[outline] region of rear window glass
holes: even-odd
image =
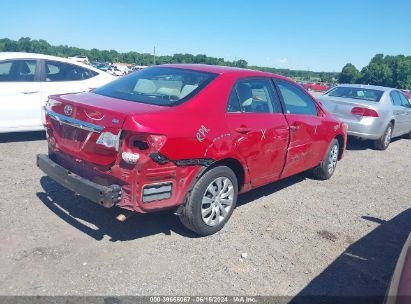
[[[94,93],[110,97],[137,102],[157,105],[170,106],[179,104],[191,98],[201,90],[218,75],[214,74],[196,71],[172,68],[165,68],[155,67],[153,68],[148,68],[121,78],[95,90]]]
[[[332,89],[325,95],[336,97],[349,98],[350,98],[366,100],[372,101],[379,102],[383,93],[383,91],[378,90],[361,88],[349,87],[337,87]]]

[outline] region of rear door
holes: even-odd
[[[274,93],[271,81],[267,78],[249,78],[239,80],[234,86],[231,93],[227,109],[226,119],[228,126],[235,138],[236,147],[247,163],[253,188],[262,185],[274,180],[278,179],[282,171],[285,161],[289,137],[289,128],[281,109],[278,99]]]
[[[37,60],[31,59],[14,59],[8,60],[0,61],[0,131],[4,132],[21,130],[22,131],[34,130],[42,128],[41,117],[41,85],[38,81],[38,64]]]
[[[403,109],[404,117],[404,134],[405,134],[411,131],[411,104],[409,101],[402,92],[398,92],[400,96],[401,101],[401,105]]]
[[[319,112],[315,102],[308,94],[296,85],[288,81],[279,79],[274,79],[282,100],[285,110],[285,116],[290,128],[290,143],[288,148],[288,152],[282,177],[286,177],[311,168],[319,164],[323,156],[324,151],[329,143],[326,142],[322,135],[322,116]]]

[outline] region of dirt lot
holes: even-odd
[[[169,213],[137,215],[122,224],[113,219],[119,210],[103,208],[74,195],[43,175],[35,166],[35,154],[46,152],[46,144],[41,133],[0,135],[0,240],[0,295],[277,295],[339,294],[348,295],[384,295],[394,266],[404,240],[411,230],[411,161],[411,140],[395,140],[386,152],[373,151],[366,143],[351,140],[344,160],[340,162],[333,178],[328,181],[315,181],[306,173],[269,185],[241,196],[239,205],[225,229],[214,236],[198,238],[181,226],[177,217]],[[241,259],[242,253],[247,253],[247,258]]]

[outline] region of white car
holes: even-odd
[[[84,56],[79,55],[72,57],[68,57],[68,59],[74,60],[74,61],[82,63],[86,63],[90,61],[89,60],[87,56]]]
[[[48,99],[48,95],[81,92],[88,91],[108,83],[117,78],[95,68],[63,58],[38,54],[13,52],[0,52],[0,133],[10,132],[42,130],[41,112],[44,105]]]
[[[115,66],[111,66],[106,72],[114,76],[122,76],[126,74],[127,74],[125,70],[121,70],[119,67]]]

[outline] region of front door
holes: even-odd
[[[41,129],[42,125],[41,120],[41,86],[38,80],[38,74],[37,61],[29,59],[10,60],[0,61],[0,128],[3,132],[16,131],[21,131]]]
[[[256,187],[278,179],[282,171],[284,165],[288,143],[289,129],[284,116],[281,112],[280,105],[274,94],[272,84],[268,78],[251,78],[249,79],[241,79],[235,84],[231,94],[227,109],[226,119],[228,126],[235,138],[236,147],[246,162],[249,170],[252,186]]]

